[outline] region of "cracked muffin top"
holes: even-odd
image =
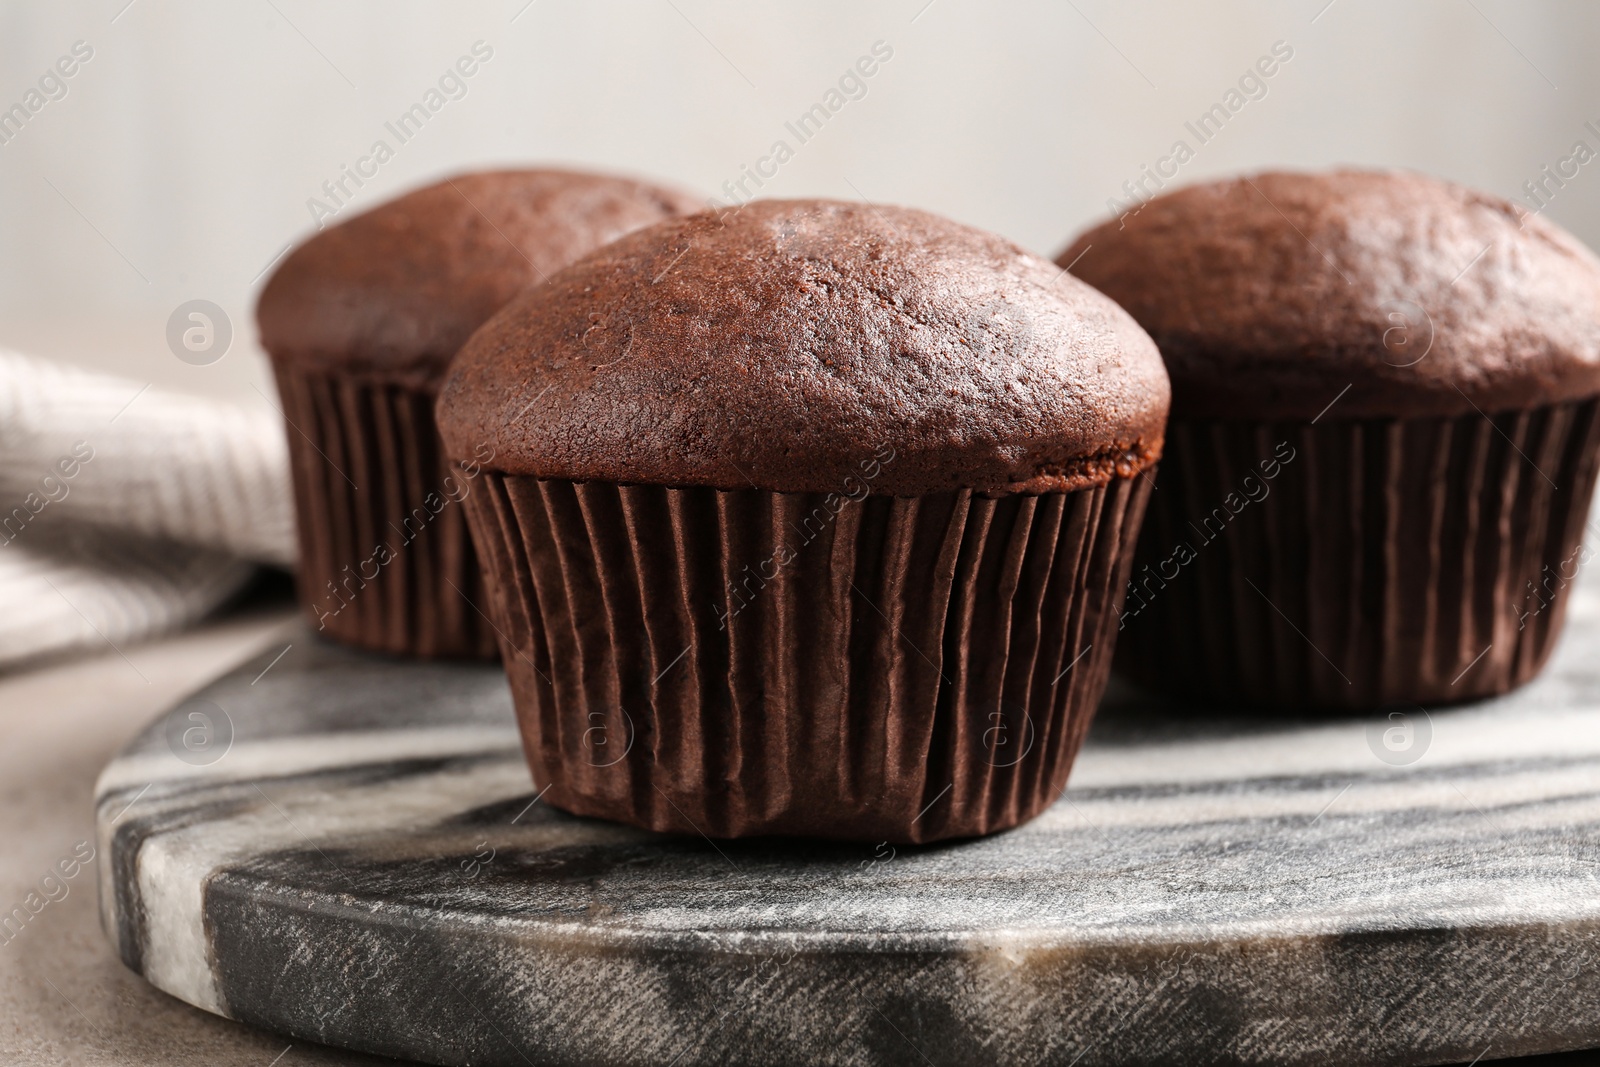
[[[1192,186],[1150,200],[1128,216],[1082,234],[1058,260],[1129,310],[1158,343],[1172,378],[1174,416],[1212,418],[1342,419],[1458,416],[1475,412],[1518,410],[1600,394],[1600,260],[1567,232],[1505,200],[1415,173],[1345,170],[1323,173],[1270,173]]]
[[[876,458],[868,492],[904,496],[961,488],[992,494],[1067,491],[1132,476],[1158,459],[1168,405],[1168,382],[1155,346],[1129,315],[1100,293],[1000,237],[917,210],[820,200],[761,201],[658,223],[593,253],[512,301],[466,344],[442,391],[437,412],[447,447],[460,457],[487,443],[501,471],[547,478],[794,492],[844,492]]]
[[[605,243],[639,227],[704,206],[684,192],[630,179],[551,168],[468,173],[421,188],[319,232],[294,250],[272,276],[261,294],[256,313],[263,345],[276,361],[426,389],[437,385],[452,358],[471,333],[518,292]]]

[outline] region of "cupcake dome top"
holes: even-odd
[[[686,193],[631,179],[551,169],[528,169],[466,174],[421,188],[319,232],[294,250],[272,276],[260,297],[257,314],[263,346],[276,358],[311,367],[428,387],[441,377],[452,357],[473,331],[515,294],[595,248],[631,230],[702,206]]]
[[[1102,295],[1000,237],[917,210],[817,200],[769,201],[667,221],[620,239],[516,298],[464,346],[441,394],[437,414],[448,449],[462,457],[488,445],[500,471],[550,478],[793,492],[848,492],[865,482],[870,493],[910,495],[961,487],[993,493],[1071,490],[1134,474],[1159,456],[1170,392],[1158,351],[1132,318]]]
[[[1326,408],[1328,419],[1454,415],[1526,408],[1600,394],[1600,260],[1566,232],[1504,200],[1414,173],[1343,170],[1320,174],[1272,173],[1199,185],[1154,198],[1129,216],[1086,232],[1058,260],[1128,309],[1159,344],[1173,381],[1175,416],[1313,418]]]

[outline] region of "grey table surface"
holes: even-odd
[[[7,910],[23,902],[82,843],[94,843],[93,784],[102,767],[152,718],[193,689],[274,641],[292,617],[289,609],[280,602],[256,605],[185,635],[0,675],[0,790],[5,818],[0,835],[0,901]],[[10,1067],[43,1067],[47,1065],[212,1067],[219,1064],[269,1067],[306,1067],[313,1065],[376,1065],[392,1061],[290,1040],[205,1013],[158,991],[123,966],[100,927],[95,884],[98,855],[17,936],[0,945],[0,1062]]]
[[[1502,701],[1388,719],[1202,718],[1125,693],[1110,697],[1063,800],[1029,826],[985,840],[922,848],[669,838],[564,815],[541,804],[518,755],[503,686],[492,669],[403,665],[336,651],[294,631],[145,731],[100,777],[96,845],[107,922],[126,961],[182,1000],[308,1039],[457,1063],[698,1062],[1175,1062],[1438,1063],[1600,1044],[1600,608],[1592,583],[1577,590],[1567,641],[1540,682]]]

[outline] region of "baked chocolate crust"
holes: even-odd
[[[442,392],[437,416],[452,456],[487,445],[504,473],[571,480],[799,492],[843,491],[873,466],[868,493],[910,495],[966,488],[985,493],[1071,491],[1134,475],[1158,458],[1170,393],[1156,347],[1127,314],[1099,293],[1000,237],[916,210],[814,200],[770,201],[668,221],[631,235],[587,257],[511,303],[467,343]],[[870,461],[887,447],[898,459],[880,470]]]
[[[1343,170],[1320,174],[1272,173],[1199,185],[1154,198],[1125,219],[1107,223],[1080,236],[1058,259],[1076,275],[1121,303],[1158,342],[1172,378],[1175,418],[1313,419],[1327,408],[1327,419],[1439,417],[1523,409],[1600,395],[1600,261],[1571,235],[1509,202],[1416,173]]]
[[[296,248],[271,277],[260,297],[257,315],[263,345],[273,357],[315,371],[343,373],[431,390],[470,334],[518,292],[605,243],[642,226],[703,206],[689,194],[636,180],[552,169],[479,172],[454,177],[412,192],[320,232]]]

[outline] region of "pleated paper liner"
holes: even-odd
[[[494,658],[497,643],[487,616],[488,603],[460,498],[478,490],[477,480],[446,464],[433,417],[431,394],[399,387],[319,376],[279,365],[276,375],[288,428],[300,550],[299,588],[302,605],[316,631],[343,643],[397,655],[432,658]]]
[[[1491,416],[1282,425],[1212,421],[1176,421],[1169,426],[1166,451],[1129,586],[1117,656],[1118,671],[1154,689],[1221,702],[1334,709],[1437,705],[1501,694],[1534,678],[1547,659],[1560,632],[1570,585],[1587,556],[1582,543],[1600,446],[1600,402],[1589,400]]]
[[[687,489],[557,481],[489,473],[466,503],[495,588],[497,619],[528,760],[547,801],[562,809],[657,830],[728,837],[775,833],[904,843],[988,833],[1026,821],[1058,797],[1108,676],[1119,598],[1149,488],[1138,478],[1075,493],[987,498],[964,491],[909,498]]]

